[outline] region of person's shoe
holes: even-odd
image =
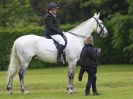
[[[101,95],[101,94],[97,92],[93,92],[93,95],[96,96]]]
[[[89,96],[90,94],[90,92],[85,92],[85,96]]]

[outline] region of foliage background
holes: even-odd
[[[107,38],[103,39],[100,38],[94,33],[93,32],[95,44],[96,47],[101,47],[102,51],[100,59],[100,63],[103,64],[133,64],[133,10],[133,0],[0,0],[0,57],[1,55],[0,62],[0,70],[4,70],[7,69],[9,62],[9,57],[14,40],[23,35],[30,34],[34,34],[42,36],[44,35],[43,31],[44,31],[43,18],[47,10],[47,4],[52,1],[58,2],[60,5],[60,10],[58,16],[61,21],[61,29],[65,31],[66,31],[76,26],[82,22],[93,16],[95,12],[101,12],[101,18],[99,19],[103,20],[104,24],[107,28],[109,32],[109,34]],[[48,66],[48,67],[52,65],[39,61],[34,61],[33,63],[32,61],[30,68],[45,67],[44,65]]]

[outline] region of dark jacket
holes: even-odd
[[[81,66],[84,68],[95,67],[97,66],[97,58],[98,56],[96,50],[94,46],[90,44],[86,45],[82,48],[82,50],[80,56],[80,61],[79,61]]]
[[[59,20],[56,18],[58,17],[56,17],[50,13],[47,13],[44,18],[45,22],[44,25],[45,23],[46,28],[45,32],[45,36],[50,37],[50,35],[52,35],[59,34],[63,36],[63,34],[61,30],[59,28]]]

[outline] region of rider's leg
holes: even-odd
[[[57,57],[57,63],[63,63],[63,60],[61,59],[61,55],[63,52],[64,47],[61,43],[58,48]]]
[[[62,63],[61,56],[62,53],[64,48],[65,42],[62,36],[57,34],[58,35],[51,35],[51,38],[58,42],[59,44],[57,55],[57,61],[58,63]]]

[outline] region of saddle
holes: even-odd
[[[58,50],[59,46],[59,43],[50,37],[45,36],[45,38],[50,39],[52,39],[54,43],[57,50]],[[65,50],[62,51],[64,52],[61,54],[61,57],[64,62],[63,61],[64,65],[66,61],[66,55]],[[65,44],[64,49],[65,49],[65,48],[67,44],[67,40],[66,36],[63,36],[63,38],[65,42]]]

